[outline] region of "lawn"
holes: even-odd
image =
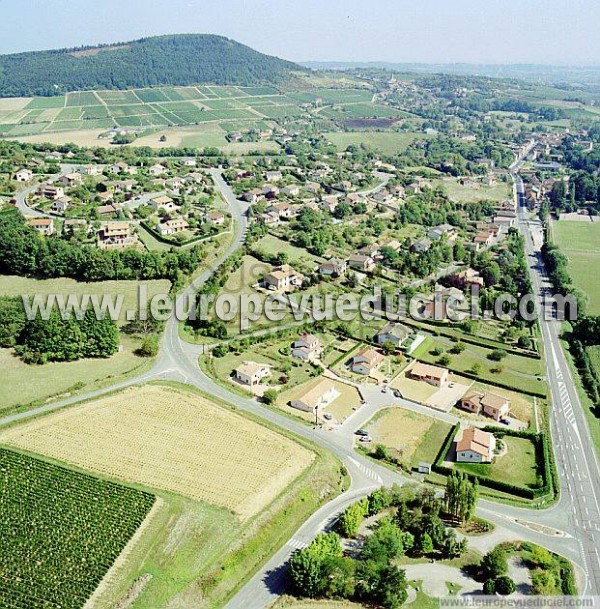
[[[339,150],[344,150],[349,146],[358,146],[362,144],[378,150],[387,155],[393,155],[398,154],[406,150],[411,143],[418,139],[425,139],[429,136],[422,132],[396,132],[392,131],[372,132],[356,132],[329,132],[324,134],[325,138],[332,142]]]
[[[596,273],[591,273],[590,269],[597,268],[600,264],[600,222],[579,222],[559,221],[552,224],[552,234],[555,242],[569,259],[568,271],[575,286],[584,292],[589,297],[589,313],[595,315],[600,314],[600,275]]]
[[[451,178],[445,178],[441,180],[437,180],[432,183],[433,187],[443,186],[451,199],[457,202],[473,202],[488,199],[495,201],[502,201],[512,197],[512,185],[498,181],[494,186],[481,185],[478,189],[461,185],[457,179]]]
[[[493,350],[465,342],[465,350],[459,354],[448,353],[454,343],[442,336],[435,337],[429,336],[415,351],[412,355],[417,359],[429,363],[437,364],[441,354],[447,354],[450,358],[448,368],[458,373],[465,372],[476,375],[479,380],[493,384],[497,382],[517,391],[526,391],[538,393],[542,398],[545,394],[547,388],[542,380],[536,380],[544,375],[542,360],[510,354],[503,358],[500,362],[492,361],[487,357]]]
[[[262,427],[195,394],[155,385],[147,385],[126,390],[78,407],[67,409],[0,433],[0,441],[11,446],[57,459],[95,473],[160,491],[165,491],[226,508],[242,520],[252,517],[264,508],[312,463],[315,455],[288,439]]]
[[[380,443],[388,447],[393,454],[412,467],[416,466],[422,461],[433,463],[440,448],[451,429],[450,425],[434,418],[401,408],[391,407],[381,411],[368,423],[366,428],[376,443]]]
[[[288,257],[289,264],[293,265],[297,265],[308,270],[313,271],[322,260],[303,249],[295,246],[288,242],[270,234],[268,234],[257,242],[252,248],[257,252],[262,252],[269,256],[274,256],[280,253],[285,253]]]
[[[511,484],[527,488],[533,488],[537,486],[537,467],[534,443],[530,439],[509,436],[505,436],[501,441],[506,444],[507,450],[505,455],[495,458],[494,463],[488,464],[454,463],[454,467],[459,470]]]

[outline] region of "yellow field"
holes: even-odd
[[[242,519],[247,519],[263,509],[311,464],[315,455],[292,441],[251,421],[220,407],[200,396],[172,388],[153,385],[133,388],[81,406],[44,417],[0,434],[0,442],[57,459],[96,473],[154,489],[166,491],[226,508]]]

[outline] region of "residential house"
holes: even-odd
[[[82,165],[77,168],[77,171],[81,174],[87,176],[96,176],[101,174],[102,170],[101,166],[93,164],[88,164],[86,165]]]
[[[352,372],[363,375],[369,376],[376,372],[382,364],[384,360],[384,356],[375,350],[370,348],[366,348],[359,351],[352,359],[350,368]]]
[[[306,333],[300,336],[292,345],[292,357],[308,361],[311,361],[317,358],[322,350],[320,341],[316,336]]]
[[[120,210],[121,206],[118,204],[115,203],[111,204],[103,205],[96,207],[96,211],[98,215],[105,216],[112,215]]]
[[[165,184],[168,189],[178,194],[180,190],[184,183],[182,178],[178,177],[173,177],[175,178],[168,179]]]
[[[283,176],[281,171],[268,171],[265,173],[265,177],[266,181],[271,183],[276,182],[282,180]]]
[[[263,280],[263,284],[266,289],[274,291],[287,290],[296,287],[301,287],[304,279],[304,276],[296,271],[288,264],[285,264],[278,267],[276,267],[269,273],[264,276]]]
[[[46,185],[42,190],[42,195],[46,198],[52,200],[56,200],[60,198],[65,196],[64,190],[62,187],[50,185]]]
[[[456,228],[448,224],[443,224],[435,227],[430,230],[427,234],[427,238],[432,241],[436,241],[440,239],[445,235],[450,243],[453,243],[456,239],[458,235]]]
[[[60,214],[64,214],[66,211],[72,200],[69,196],[64,196],[54,201],[51,208],[53,213]]]
[[[197,166],[197,162],[195,158],[190,157],[183,160],[182,165],[185,167],[195,167]]]
[[[391,343],[396,347],[400,347],[408,338],[413,333],[405,326],[398,323],[387,323],[375,336],[375,342],[380,345],[387,343]]]
[[[157,210],[161,209],[169,213],[175,211],[177,207],[174,201],[171,197],[164,195],[153,198],[150,201],[150,205]]]
[[[113,222],[103,225],[98,232],[97,239],[97,244],[100,249],[124,249],[138,244],[138,240],[129,223],[125,222]]]
[[[461,271],[453,276],[453,280],[455,284],[464,289],[476,285],[480,287],[484,287],[484,280],[481,276],[479,272],[471,268],[468,268]]]
[[[125,174],[135,175],[137,172],[137,168],[129,166],[126,162],[120,161],[109,166],[108,169],[109,172],[117,175],[122,173]]]
[[[443,387],[448,383],[449,373],[447,369],[432,365],[420,362],[416,362],[413,366],[407,373],[408,376],[414,380],[422,381],[438,387]]]
[[[162,235],[170,235],[182,232],[189,228],[189,223],[181,216],[165,220],[157,225],[156,230]]]
[[[267,212],[271,212],[276,213],[280,219],[289,219],[294,218],[296,214],[294,208],[288,203],[283,202],[281,203],[273,204],[267,207]]]
[[[327,407],[341,395],[332,382],[326,379],[324,379],[300,398],[296,399],[290,401],[290,406],[299,410],[306,412],[315,413]]]
[[[64,185],[64,186],[73,187],[81,183],[83,179],[81,173],[76,172],[72,172],[63,175],[58,178],[58,182]]]
[[[494,237],[493,232],[488,229],[477,233],[473,239],[472,244],[476,252],[489,247],[494,243]]]
[[[411,251],[417,253],[423,253],[428,251],[431,247],[432,243],[429,238],[423,238],[411,244],[410,249]]]
[[[348,264],[346,261],[335,257],[323,263],[319,267],[319,273],[324,276],[340,277],[346,274]]]
[[[300,188],[298,185],[294,184],[292,185],[288,185],[281,189],[281,193],[289,197],[297,197],[300,193]]]
[[[27,182],[33,179],[33,172],[28,169],[22,169],[15,173],[14,179],[18,182]]]
[[[209,224],[216,226],[221,226],[225,224],[226,218],[225,213],[218,211],[211,211],[205,215],[205,221]]]
[[[54,220],[50,218],[33,218],[28,221],[28,225],[33,228],[39,233],[45,236],[49,236],[53,234],[55,229],[54,224]]]
[[[167,170],[163,165],[159,164],[155,164],[148,169],[148,174],[152,176],[161,176],[167,173]]]
[[[496,443],[493,433],[485,432],[475,427],[468,427],[461,432],[461,436],[456,442],[456,461],[468,463],[489,463],[493,460]]]
[[[350,268],[364,272],[369,272],[375,267],[375,263],[372,257],[365,255],[359,254],[355,254],[349,257],[348,264]]]
[[[234,370],[234,378],[243,384],[251,387],[260,384],[263,379],[271,374],[271,366],[250,361],[245,361]]]
[[[471,392],[462,397],[458,404],[463,409],[476,414],[483,414],[497,421],[499,421],[507,417],[510,411],[510,401],[504,397],[490,392],[483,393],[479,392]]]
[[[374,243],[375,244],[370,244],[363,247],[358,251],[359,254],[365,256],[369,257],[374,258],[380,254],[380,249],[378,244]]]

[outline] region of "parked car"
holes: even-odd
[[[355,435],[356,435],[364,437],[368,437],[369,435],[367,431],[363,429],[358,429],[357,431],[356,429]]]
[[[369,437],[371,436],[362,436],[359,441],[363,443],[369,443],[373,440]]]
[[[403,397],[400,391],[400,390],[397,389],[393,391],[395,392],[393,393],[396,398],[401,398]]]

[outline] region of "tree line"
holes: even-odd
[[[132,280],[169,279],[174,283],[180,280],[182,274],[187,275],[194,271],[207,255],[200,245],[186,250],[148,251],[137,249],[113,250],[102,250],[90,245],[67,241],[53,237],[41,237],[14,208],[0,211],[0,250],[2,254],[0,261],[0,273],[40,278],[68,277],[81,281],[92,282],[110,280]]]

